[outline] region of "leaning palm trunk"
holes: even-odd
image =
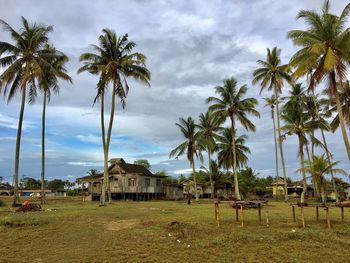
[[[344,118],[340,101],[339,95],[337,89],[334,93],[335,97],[337,110],[339,118],[339,123],[341,128],[343,139],[346,149],[349,161],[350,161],[350,144],[348,138],[346,129],[345,125]],[[342,82],[340,82],[341,84],[342,86]],[[335,79],[334,82],[335,84]]]
[[[196,178],[195,167],[194,156],[192,156],[192,161],[191,161],[193,176],[194,182],[195,194],[196,202],[199,202],[199,197],[197,189],[197,183]]]
[[[305,196],[307,189],[306,179],[304,163],[304,157],[303,146],[302,139],[300,134],[298,134],[299,144],[299,152],[301,165],[301,169],[303,180],[302,178],[303,184],[303,188],[301,196],[301,198],[300,202],[303,203],[305,202]]]
[[[276,200],[277,198],[278,182],[278,157],[277,140],[276,132],[275,117],[274,110],[272,110],[273,130],[274,128],[274,141],[275,157],[275,161],[276,177]]]
[[[331,169],[330,170],[332,183],[335,193],[336,199],[336,203],[339,203],[339,195],[337,190],[334,176],[332,166],[331,158],[330,153],[329,153],[327,144],[324,132],[321,128],[321,133],[324,145],[326,149],[326,152],[327,160],[329,164]]]
[[[231,116],[231,126],[232,138],[232,142],[233,164],[232,163],[234,176],[235,192],[235,196],[237,200],[241,200],[241,196],[240,196],[238,179],[237,168],[237,160],[235,142],[235,129],[234,116]]]
[[[46,109],[46,99],[47,93],[48,92],[44,91],[43,97],[43,101],[42,120],[42,161],[41,180],[41,204],[44,204],[45,202],[45,127]]]
[[[209,158],[208,162],[209,160],[208,166],[209,164],[209,175],[211,190],[211,197],[213,200],[214,196],[214,187],[212,177],[211,161],[211,151],[209,147],[208,146],[207,152],[208,150],[208,160]]]
[[[106,185],[108,178],[108,153],[106,150],[105,132],[104,119],[104,93],[102,90],[101,99],[101,132],[103,148],[104,156],[104,174],[101,192],[100,203],[100,205],[104,206],[105,205],[106,189],[107,186]]]
[[[15,165],[13,181],[14,185],[14,200],[12,205],[15,206],[19,205],[20,203],[19,193],[18,188],[18,180],[19,166],[20,150],[21,136],[23,120],[24,110],[25,106],[26,90],[26,83],[23,83],[22,88],[21,105],[19,117],[17,135],[16,142],[15,161]]]
[[[279,110],[279,106],[277,90],[275,90],[276,104],[276,109],[278,134],[278,138],[280,153],[282,165],[283,172],[284,178],[284,183],[285,201],[289,200],[288,199],[288,195],[287,180],[285,164],[283,150],[281,132],[280,119]]]

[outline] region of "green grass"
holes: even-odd
[[[347,262],[350,257],[350,208],[345,209],[345,222],[341,222],[339,208],[331,208],[332,230],[327,230],[324,211],[320,208],[320,221],[316,223],[314,207],[305,209],[306,229],[300,227],[300,212],[297,208],[298,224],[293,223],[290,205],[280,202],[271,202],[267,208],[269,212],[270,226],[258,223],[257,209],[245,210],[245,225],[243,229],[235,219],[235,211],[227,205],[220,205],[221,226],[217,227],[214,220],[214,207],[210,202],[188,205],[184,202],[165,201],[133,202],[116,202],[106,207],[99,207],[97,202],[82,202],[76,199],[54,200],[43,206],[44,211],[29,213],[14,213],[9,206],[0,208],[0,262],[22,262],[24,258],[34,262],[232,262]],[[18,224],[7,224],[3,222],[23,222]],[[265,207],[262,214],[265,223]],[[10,200],[6,198],[5,203],[10,204]]]

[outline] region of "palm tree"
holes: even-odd
[[[180,117],[179,122],[174,124],[179,127],[182,134],[186,140],[170,152],[169,157],[170,158],[175,156],[177,158],[182,155],[186,153],[189,162],[192,169],[195,192],[196,201],[200,200],[199,199],[197,188],[197,184],[195,166],[195,157],[202,159],[201,152],[202,148],[201,139],[201,135],[198,131],[198,127],[196,125],[194,121],[190,116],[186,119]]]
[[[237,82],[234,78],[230,78],[223,81],[223,86],[217,86],[215,90],[219,97],[210,97],[207,99],[207,103],[213,103],[208,109],[214,112],[212,113],[223,122],[229,117],[231,124],[232,152],[232,164],[234,176],[235,188],[235,195],[238,200],[240,200],[239,188],[237,174],[237,158],[235,149],[236,127],[235,123],[237,119],[246,130],[255,131],[255,125],[248,119],[247,114],[252,115],[257,117],[261,117],[259,113],[255,108],[258,103],[255,98],[241,98],[247,93],[247,86],[245,85],[241,86],[237,91]]]
[[[60,79],[68,81],[72,83],[72,79],[67,73],[65,66],[69,59],[66,55],[58,51],[54,48],[47,45],[45,48],[44,52],[48,54],[48,61],[51,65],[55,71],[49,71],[44,75],[45,79],[40,79],[39,82],[40,88],[43,94],[43,99],[42,122],[42,161],[41,184],[41,204],[45,203],[45,190],[44,192],[45,184],[45,128],[46,110],[46,106],[47,102],[50,102],[51,92],[58,94],[60,87],[57,81]],[[50,56],[51,53],[54,56]]]
[[[147,58],[142,54],[137,52],[132,53],[133,48],[137,45],[133,42],[128,40],[128,34],[118,37],[114,31],[110,29],[102,29],[103,34],[99,38],[99,45],[91,45],[96,53],[84,53],[80,56],[80,60],[85,64],[78,70],[78,74],[85,71],[95,75],[99,75],[99,80],[97,86],[97,94],[93,103],[100,99],[101,103],[101,126],[102,142],[104,154],[104,174],[102,190],[100,201],[100,205],[105,205],[106,192],[108,191],[109,201],[111,201],[109,185],[108,158],[115,110],[115,103],[116,95],[121,101],[121,106],[125,109],[126,99],[129,89],[127,78],[131,77],[149,86],[151,75],[145,64]],[[110,83],[112,86],[112,92],[110,116],[108,128],[106,137],[104,118],[104,106],[105,96]]]
[[[303,10],[298,13],[297,19],[303,19],[308,27],[306,30],[293,30],[288,33],[288,37],[291,38],[295,45],[302,48],[294,54],[289,63],[295,68],[294,78],[298,78],[307,75],[310,82],[309,88],[313,90],[324,78],[328,78],[328,93],[330,98],[334,98],[339,117],[342,134],[348,157],[350,161],[350,145],[344,121],[344,118],[340,103],[339,92],[337,88],[337,81],[342,84],[345,81],[347,68],[350,63],[350,52],[349,48],[350,38],[350,28],[345,26],[350,13],[350,4],[347,4],[340,16],[329,13],[329,1],[325,0],[321,14],[314,11]]]
[[[228,169],[233,166],[232,162],[233,158],[232,149],[232,133],[230,128],[223,128],[220,135],[217,138],[217,148],[218,154],[217,152],[218,162],[219,166]],[[242,168],[246,164],[248,160],[247,154],[251,154],[249,147],[245,145],[248,138],[247,135],[242,135],[235,138],[235,143],[236,167]]]
[[[20,203],[18,191],[18,176],[22,127],[27,91],[29,95],[29,100],[34,100],[36,94],[36,90],[38,78],[45,81],[45,74],[54,70],[50,63],[47,62],[48,56],[52,58],[53,54],[45,54],[44,50],[45,46],[48,42],[48,34],[54,29],[50,26],[46,26],[35,24],[29,24],[26,19],[22,16],[22,28],[18,31],[14,30],[11,26],[1,19],[0,24],[9,32],[14,44],[7,42],[0,42],[0,66],[5,69],[0,76],[0,91],[6,96],[8,103],[20,89],[21,93],[21,102],[17,133],[14,170],[13,180],[14,184],[14,196],[13,207]]]
[[[266,103],[264,106],[265,107],[270,107],[271,109],[271,117],[273,122],[274,140],[275,158],[275,162],[276,180],[276,188],[277,186],[277,181],[279,177],[278,172],[278,151],[277,147],[278,147],[276,132],[275,115],[275,109],[276,99],[274,95],[272,95],[272,96],[268,98],[264,98],[264,99]]]
[[[301,203],[305,203],[305,194],[307,190],[307,185],[305,172],[304,165],[304,147],[307,143],[307,139],[306,135],[311,129],[309,121],[310,121],[310,117],[308,113],[304,111],[303,107],[295,100],[289,100],[284,107],[281,116],[285,123],[281,130],[286,132],[287,135],[297,135],[299,143],[299,154],[301,166],[301,170],[303,179],[303,190],[301,196]]]
[[[288,64],[281,64],[280,53],[281,55],[281,50],[275,47],[271,50],[267,48],[267,56],[266,61],[258,60],[257,63],[262,67],[255,70],[253,74],[254,78],[253,80],[253,84],[259,83],[261,87],[260,95],[264,89],[273,90],[275,97],[276,112],[277,120],[278,142],[279,147],[284,179],[285,195],[285,200],[288,201],[287,182],[287,178],[284,158],[282,142],[281,129],[279,107],[279,96],[282,92],[282,88],[285,82],[290,83],[291,79],[289,74],[290,72]]]
[[[314,181],[319,185],[319,189],[321,189],[321,195],[323,204],[324,203],[326,203],[326,192],[327,182],[325,176],[327,174],[334,174],[336,173],[341,174],[346,176],[349,174],[342,169],[333,168],[340,162],[334,162],[328,163],[330,162],[326,159],[324,154],[320,156],[313,155],[311,161],[305,161],[304,170],[305,173],[309,173]],[[300,168],[298,171],[302,171]]]
[[[214,187],[212,178],[211,161],[211,154],[213,151],[215,147],[215,138],[217,137],[215,133],[219,128],[220,123],[218,119],[208,111],[205,114],[201,113],[199,117],[199,123],[197,126],[208,154],[208,160],[209,174],[211,190],[211,196],[213,199],[214,195]]]

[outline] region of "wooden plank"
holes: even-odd
[[[295,209],[295,207],[296,206],[292,205],[292,212],[293,218],[293,222],[296,223]]]
[[[240,204],[240,215],[241,227],[244,227],[244,217],[243,208],[243,204]]]
[[[239,222],[239,217],[238,206],[236,206],[236,221]]]
[[[329,207],[327,207],[325,208],[326,212],[326,216],[327,224],[327,228],[330,229],[331,227],[330,219],[329,214]]]
[[[316,221],[319,221],[319,206],[316,206]]]
[[[344,207],[343,206],[339,207],[341,208],[341,220],[343,223],[344,219]]]
[[[259,222],[261,225],[262,220],[261,215],[261,205],[259,202],[258,207],[258,212]]]

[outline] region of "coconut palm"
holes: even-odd
[[[311,161],[307,160],[304,165],[304,172],[310,174],[312,178],[316,183],[321,191],[322,202],[325,203],[326,199],[327,181],[325,177],[328,174],[337,174],[335,173],[341,174],[347,176],[347,172],[342,169],[337,168],[333,168],[340,162],[333,162],[329,163],[329,161],[325,158],[325,154],[324,154],[320,156],[313,155]],[[302,170],[301,169],[297,170],[302,172]]]
[[[345,123],[346,123],[349,128],[350,126],[350,83],[347,79],[341,86],[339,82],[338,85],[338,90],[341,107]],[[327,100],[329,109],[329,113],[335,113],[335,117],[333,119],[331,123],[331,127],[333,132],[339,127],[339,114],[337,114],[337,108],[335,100],[331,100]]]
[[[201,167],[205,172],[207,174],[213,185],[213,195],[216,196],[216,186],[221,183],[229,183],[230,181],[226,180],[225,175],[220,169],[220,167],[217,161],[213,160],[210,160],[210,170],[203,166]],[[208,181],[208,179],[205,180]],[[231,167],[233,166],[228,166]]]
[[[277,186],[277,181],[279,177],[278,168],[278,151],[277,147],[278,147],[276,132],[275,116],[275,112],[276,98],[273,94],[271,97],[265,98],[264,99],[266,103],[265,103],[264,107],[270,107],[271,109],[271,117],[273,122],[274,140],[275,158],[275,163],[276,181],[276,188]]]
[[[257,117],[261,117],[259,113],[255,108],[258,103],[255,98],[243,98],[247,91],[247,86],[245,85],[241,86],[238,90],[237,86],[237,82],[234,78],[230,78],[223,81],[223,85],[215,87],[215,91],[220,97],[209,97],[206,102],[212,104],[208,109],[214,112],[212,113],[223,122],[228,118],[230,119],[231,125],[232,153],[232,160],[231,164],[233,169],[235,186],[235,197],[240,200],[239,188],[237,174],[237,158],[235,149],[236,127],[236,120],[238,120],[246,130],[255,131],[255,125],[248,119],[248,115],[252,115]]]
[[[232,149],[232,133],[230,128],[223,128],[220,134],[217,138],[217,152],[218,162],[219,166],[228,169],[233,166],[232,162],[233,158]],[[236,167],[242,168],[246,164],[248,160],[247,154],[250,154],[250,150],[248,146],[245,145],[248,138],[246,135],[242,135],[235,138],[235,144],[234,142],[236,161]]]
[[[199,117],[199,123],[197,126],[201,137],[208,154],[208,165],[209,169],[208,171],[210,180],[211,192],[211,196],[213,199],[214,195],[214,188],[211,171],[211,155],[216,145],[215,144],[216,133],[219,129],[220,121],[212,114],[208,111],[205,114],[201,113]]]
[[[192,169],[194,186],[195,190],[195,195],[197,202],[199,199],[197,188],[197,184],[195,166],[195,158],[202,160],[201,150],[203,150],[203,144],[201,141],[201,135],[198,131],[198,128],[194,121],[190,116],[186,119],[180,117],[179,122],[174,124],[179,127],[182,135],[187,139],[169,153],[169,158],[173,157],[177,158],[185,153]]]
[[[310,122],[310,117],[308,113],[304,111],[303,107],[295,100],[289,100],[284,107],[282,112],[281,117],[284,120],[285,124],[281,129],[283,131],[288,135],[297,135],[299,143],[298,151],[300,159],[303,185],[303,190],[301,196],[301,203],[304,203],[305,199],[305,194],[307,190],[307,185],[305,172],[304,165],[304,148],[307,143],[307,138],[306,134],[311,131]]]
[[[99,36],[99,45],[91,45],[96,53],[84,53],[80,56],[80,60],[85,64],[78,70],[78,74],[85,71],[95,75],[99,75],[99,80],[97,86],[97,94],[93,103],[100,99],[101,103],[101,126],[102,142],[104,154],[104,173],[102,191],[100,201],[100,205],[105,205],[106,192],[108,191],[109,201],[111,201],[109,185],[108,158],[114,118],[116,102],[115,101],[117,96],[121,101],[121,105],[124,109],[126,104],[126,99],[129,89],[127,78],[130,77],[139,81],[148,86],[151,76],[150,72],[146,67],[146,57],[142,54],[137,52],[132,53],[133,48],[137,45],[133,42],[128,40],[128,34],[118,37],[114,31],[110,29],[102,29],[103,34]],[[111,108],[107,136],[105,136],[104,109],[105,97],[109,85],[112,85]]]
[[[279,147],[282,166],[284,179],[285,195],[285,200],[288,200],[287,183],[287,178],[284,158],[282,140],[279,107],[279,97],[282,92],[282,88],[285,82],[290,83],[291,79],[290,74],[290,70],[288,64],[282,64],[280,58],[281,50],[275,47],[271,50],[267,48],[267,56],[266,61],[258,60],[257,63],[262,67],[255,70],[253,74],[253,84],[259,83],[261,87],[260,95],[264,89],[272,90],[275,96],[277,123],[278,139],[278,143]]]
[[[0,76],[0,90],[7,98],[8,102],[12,100],[19,90],[21,93],[21,100],[16,143],[14,171],[13,179],[14,185],[14,197],[13,206],[20,204],[18,189],[18,176],[22,127],[27,91],[31,102],[35,100],[37,84],[39,77],[44,83],[46,80],[44,75],[54,71],[54,69],[50,63],[48,63],[48,57],[52,58],[55,54],[48,54],[44,52],[45,45],[48,43],[48,34],[54,29],[50,26],[45,26],[37,24],[29,24],[26,19],[22,16],[22,26],[19,31],[14,30],[11,26],[1,19],[0,24],[5,30],[9,32],[14,43],[4,42],[0,42],[0,66],[5,69]]]
[[[42,161],[41,184],[41,204],[45,203],[45,190],[44,192],[45,184],[45,130],[46,110],[46,106],[47,102],[50,102],[51,94],[53,93],[58,95],[60,87],[58,81],[59,79],[67,81],[72,82],[71,78],[67,73],[65,66],[69,59],[66,55],[58,51],[54,48],[47,45],[45,48],[44,52],[48,54],[54,54],[54,56],[48,57],[48,61],[54,69],[54,71],[49,71],[44,75],[45,79],[39,79],[39,87],[43,94],[43,98],[42,121]]]
[[[323,5],[322,11],[320,14],[314,11],[302,10],[298,13],[297,18],[304,20],[308,27],[306,30],[293,30],[288,33],[288,37],[293,41],[295,45],[302,48],[296,52],[291,59],[290,63],[295,69],[294,78],[298,78],[303,76],[307,76],[310,83],[309,87],[312,91],[323,79],[328,78],[328,86],[327,88],[330,98],[335,100],[337,111],[338,112],[343,139],[349,160],[350,160],[350,145],[346,129],[337,86],[337,81],[342,84],[345,81],[347,69],[350,63],[350,52],[349,48],[350,38],[350,28],[346,25],[350,12],[350,4],[347,5],[339,16],[329,13],[330,6],[328,0],[326,0]]]

